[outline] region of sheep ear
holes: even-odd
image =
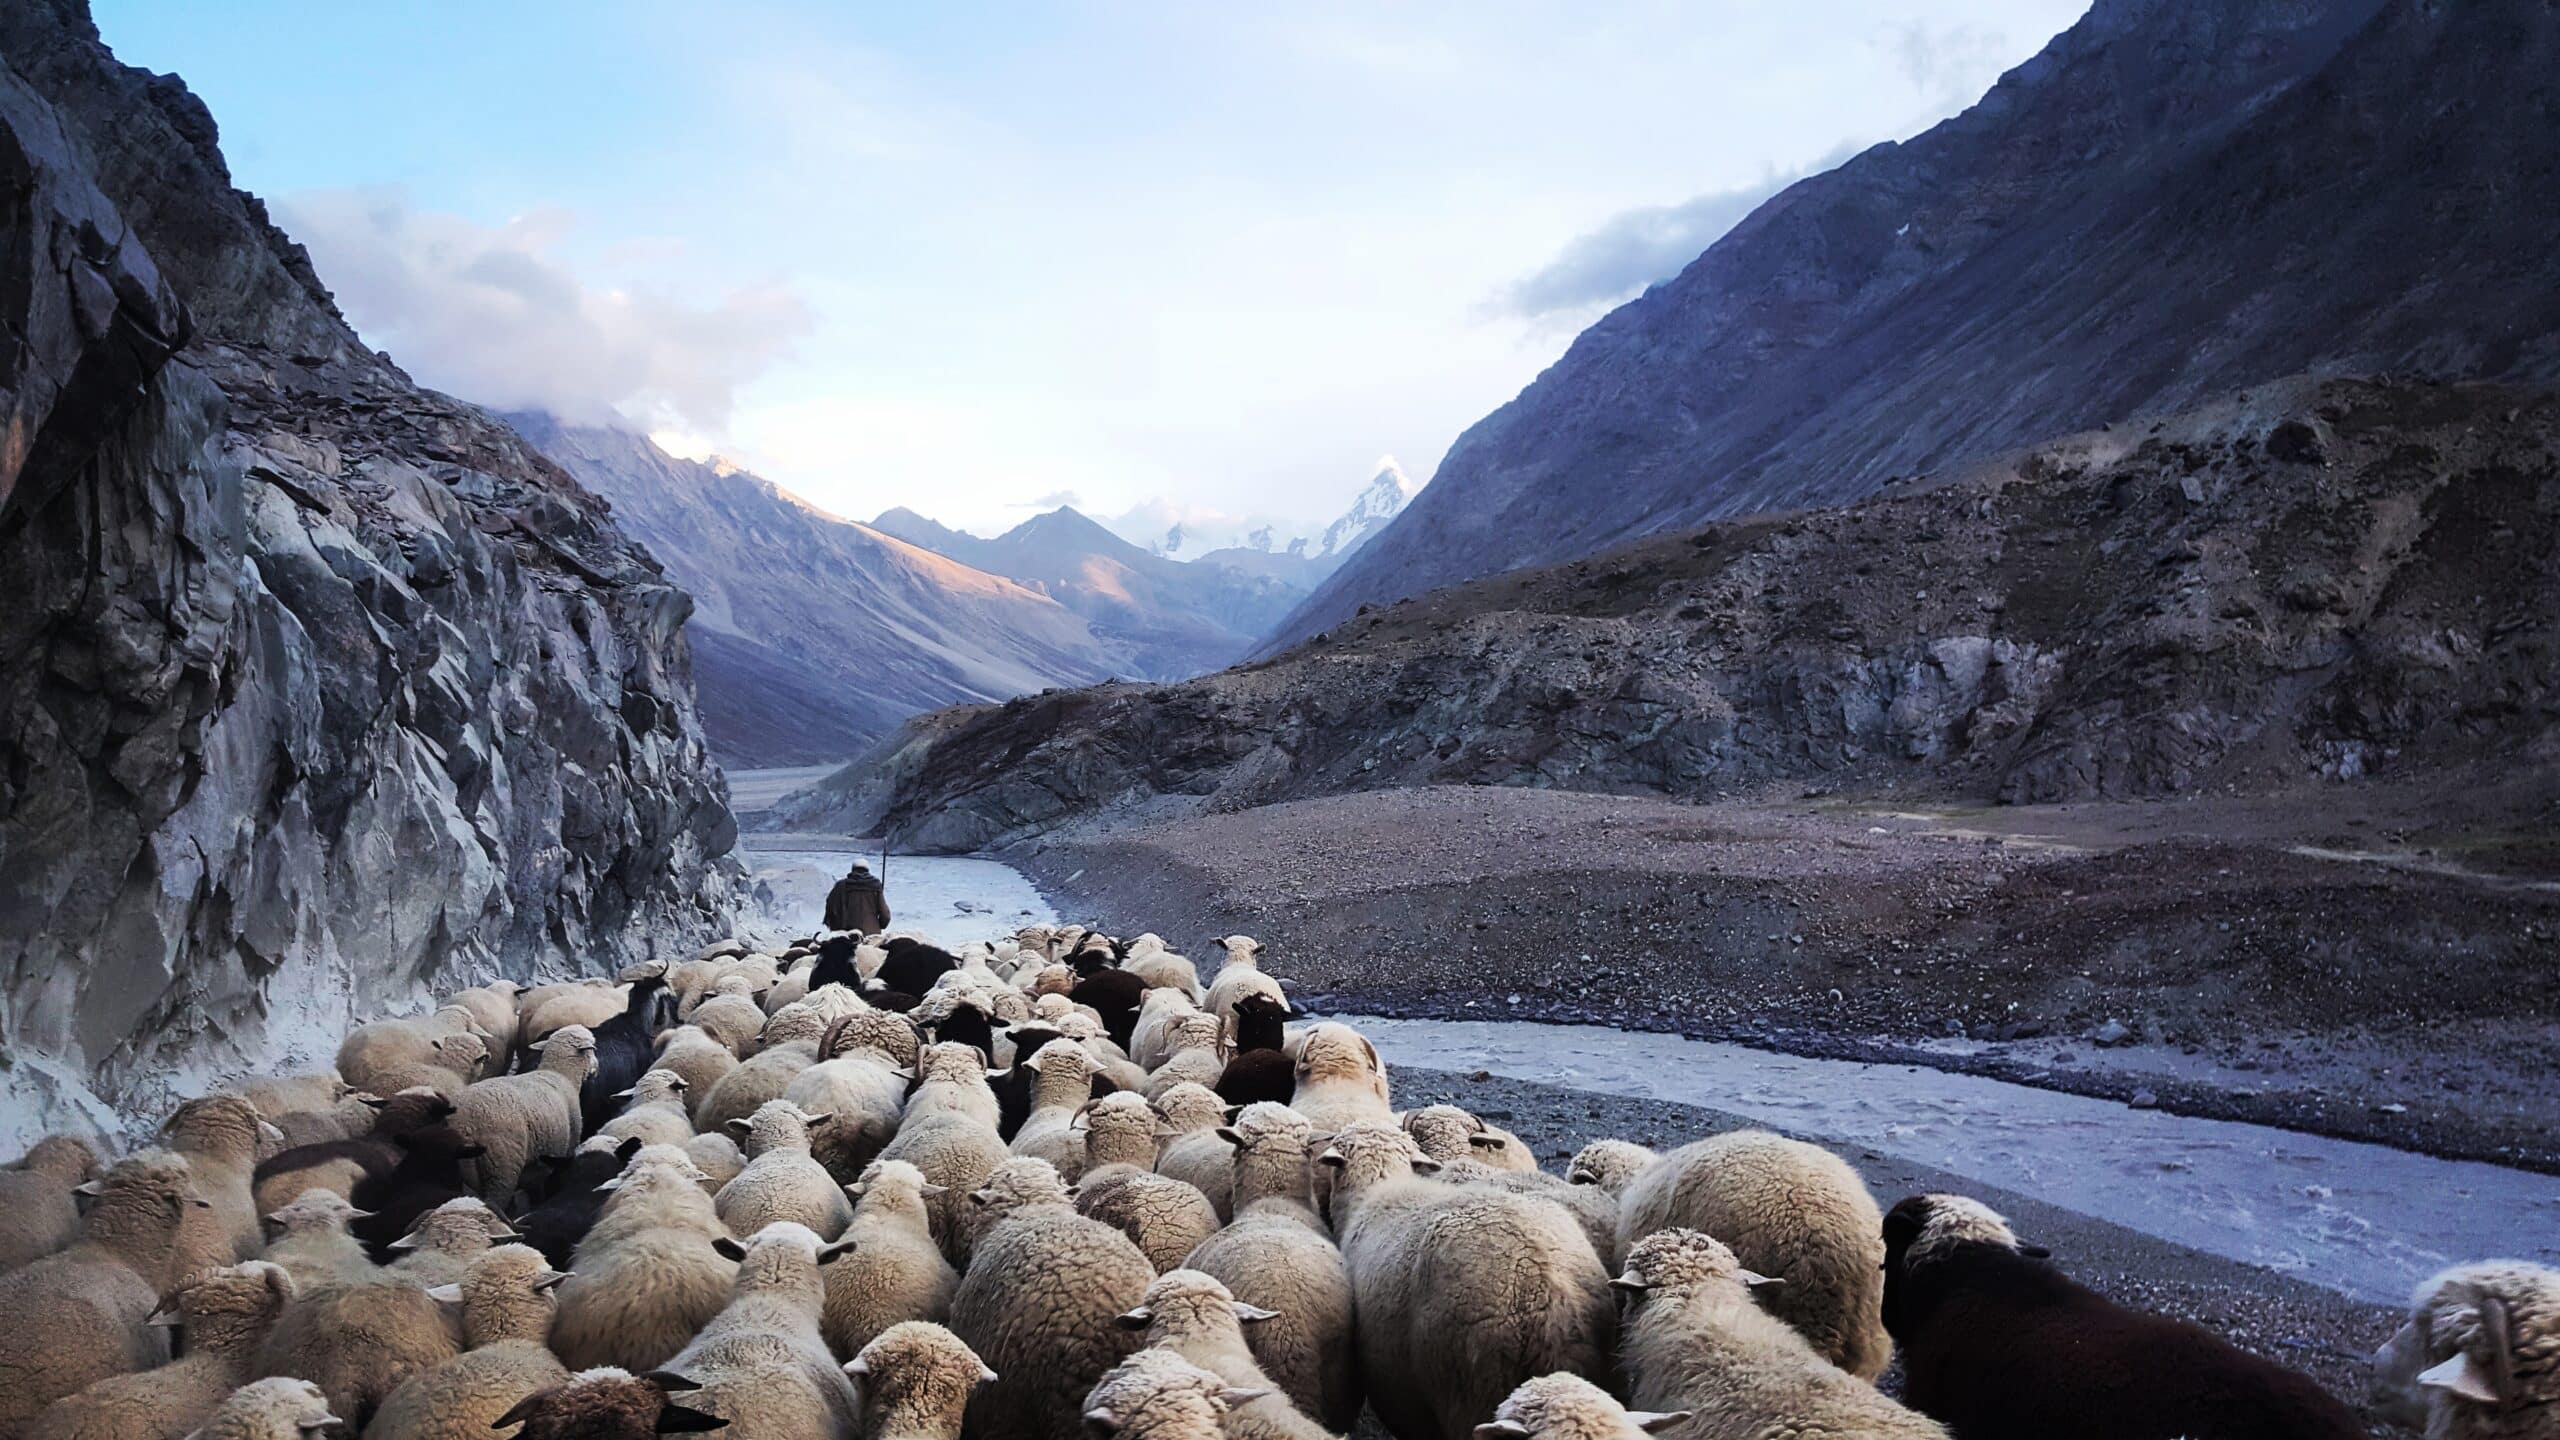
[[[104,1186],[102,1181],[93,1179],[82,1183],[73,1187],[74,1193],[82,1196],[95,1197],[103,1193]]]
[[[1489,1134],[1478,1133],[1468,1136],[1470,1145],[1480,1148],[1498,1151],[1506,1148],[1508,1142],[1502,1136]]]
[[[560,1387],[553,1387],[524,1397],[491,1423],[489,1428],[494,1431],[501,1431],[524,1421]]]
[[[722,1256],[733,1261],[742,1261],[746,1256],[745,1247],[732,1237],[723,1236],[714,1240],[714,1248]]]
[[[658,1434],[669,1434],[711,1431],[726,1427],[731,1423],[728,1419],[675,1403],[663,1405],[654,1428]]]
[[[457,1147],[452,1153],[457,1159],[474,1159],[486,1157],[486,1145],[474,1143]]]
[[[1338,1169],[1347,1166],[1347,1158],[1338,1150],[1329,1148],[1317,1157],[1317,1163],[1333,1167]]]
[[[833,1112],[822,1112],[814,1113],[802,1112],[802,1121],[808,1128],[817,1128],[830,1122],[834,1117]]]
[[[1511,1419],[1498,1419],[1475,1427],[1473,1433],[1475,1440],[1520,1440],[1532,1433],[1528,1428]]]
[[[419,1243],[414,1233],[390,1241],[386,1249],[397,1251],[410,1251],[418,1248]]]
[[[636,1086],[614,1092],[611,1098],[620,1099],[631,1099],[638,1093]]]
[[[2466,1351],[2420,1373],[2416,1378],[2418,1386],[2439,1389],[2478,1403],[2492,1405],[2499,1403],[2501,1398],[2492,1384],[2488,1372]]]
[[[2047,1246],[2022,1244],[2017,1247],[2017,1253],[2026,1258],[2041,1260],[2051,1259],[2053,1253]]]
[[[982,1364],[978,1377],[979,1383],[995,1383],[999,1378],[998,1373]]]
[[[726,1128],[741,1134],[748,1134],[752,1128],[750,1124],[745,1118],[732,1118],[727,1123]]]
[[[1141,1305],[1118,1316],[1115,1323],[1124,1330],[1137,1331],[1143,1330],[1152,1322],[1153,1314],[1151,1307]]]
[[[661,1369],[644,1373],[640,1378],[664,1393],[680,1393],[701,1389],[701,1383],[673,1371]]]
[[[365,1094],[361,1094],[356,1096],[360,1103],[377,1110],[386,1109],[390,1101],[386,1098]]]
[[[429,1298],[443,1304],[461,1304],[464,1300],[462,1288],[457,1282],[428,1288],[425,1292]]]
[[[1245,1389],[1231,1388],[1221,1391],[1219,1399],[1230,1408],[1239,1408],[1271,1394],[1271,1389],[1266,1387]]]
[[[1748,1270],[1737,1270],[1737,1277],[1750,1289],[1756,1291],[1784,1286],[1786,1282],[1782,1278],[1765,1276]]]
[[[1640,1295],[1648,1292],[1652,1287],[1635,1272],[1630,1270],[1608,1281],[1611,1287],[1624,1293]]]
[[[848,1376],[859,1377],[866,1376],[871,1373],[871,1366],[866,1356],[858,1356],[844,1365],[843,1369]]]
[[[1672,1412],[1629,1411],[1626,1417],[1640,1429],[1648,1433],[1656,1433],[1689,1420],[1694,1412],[1687,1410]]]
[[[848,1239],[821,1246],[817,1254],[817,1263],[821,1265],[830,1264],[856,1251],[856,1242]]]
[[[949,1192],[947,1187],[929,1182],[921,1186],[920,1192],[926,1199],[937,1198]]]
[[[532,1282],[532,1289],[537,1293],[546,1293],[557,1288],[570,1277],[567,1272],[551,1271],[546,1270]]]
[[[1244,1302],[1233,1302],[1232,1308],[1239,1321],[1249,1323],[1268,1321],[1279,1317],[1279,1312],[1267,1309]]]
[[[1246,1148],[1248,1142],[1246,1137],[1232,1126],[1221,1125],[1214,1133],[1222,1140],[1239,1150]]]
[[[1410,1159],[1410,1166],[1415,1173],[1426,1175],[1438,1173],[1443,1167],[1441,1162],[1426,1156],[1417,1156]]]
[[[1123,1422],[1115,1412],[1106,1407],[1098,1407],[1084,1412],[1083,1421],[1088,1432],[1097,1436],[1111,1436],[1118,1432]]]

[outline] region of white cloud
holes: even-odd
[[[334,190],[298,193],[278,205],[284,226],[311,250],[318,270],[362,335],[426,384],[499,408],[543,408],[589,424],[619,417],[670,432],[717,434],[728,425],[738,388],[780,360],[813,323],[808,306],[791,290],[774,284],[736,288],[706,305],[649,285],[598,286],[581,279],[558,254],[573,218],[558,210],[533,211],[492,229],[457,216],[418,210],[394,190]]]
[[[1940,24],[1915,20],[1892,30],[1884,43],[1909,81],[1933,102],[1952,109],[1978,98],[2015,59],[2014,48],[2001,32],[1966,23]]]
[[[1626,210],[1570,241],[1552,261],[1506,288],[1494,304],[1495,311],[1535,319],[1566,314],[1578,319],[1591,307],[1626,300],[1651,285],[1674,276],[1767,200],[1801,179],[1836,167],[1856,152],[1856,146],[1843,146],[1803,169],[1787,172],[1771,171],[1755,184],[1698,196],[1679,204]]]

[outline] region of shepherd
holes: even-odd
[[[831,888],[825,904],[824,923],[829,929],[874,934],[885,931],[890,923],[890,912],[886,903],[883,882],[858,858],[847,874]]]

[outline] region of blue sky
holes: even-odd
[[[126,61],[182,74],[214,110],[237,181],[269,198],[367,336],[427,382],[488,403],[627,417],[686,452],[726,452],[830,509],[862,519],[893,503],[984,530],[1068,497],[1104,517],[1142,504],[1320,522],[1348,501],[1385,453],[1426,476],[1457,432],[1511,396],[1609,304],[1671,272],[1776,183],[1952,113],[2077,16],[2083,0],[1814,0],[1680,4],[896,5],[95,0],[101,31]]]

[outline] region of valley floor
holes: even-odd
[[[2429,795],[2337,786],[2307,798],[1961,809],[1820,796],[1700,805],[1503,787],[1368,792],[1215,815],[1108,822],[1064,833],[1015,860],[1066,914],[1126,932],[1152,926],[1194,954],[1230,930],[1257,934],[1315,1007],[1378,1013],[1606,1022],[1814,1055],[1909,1061],[2168,1109],[2560,1173],[2560,886],[2547,845],[2486,825],[2458,834],[2428,828]]]

